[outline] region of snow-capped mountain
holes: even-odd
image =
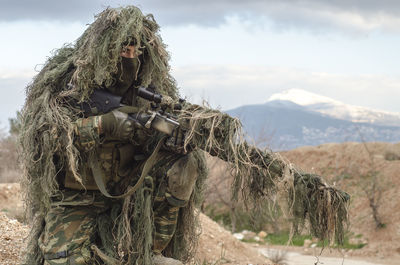
[[[286,150],[306,145],[317,145],[330,142],[367,141],[400,142],[400,114],[381,111],[355,106],[348,105],[335,100],[298,89],[293,89],[285,92],[273,95],[265,104],[247,105],[226,111],[230,115],[240,118],[250,141],[252,138],[254,143],[262,147],[268,146],[275,150]]]
[[[392,126],[400,126],[400,113],[389,112],[358,106],[349,105],[333,99],[315,94],[301,89],[292,89],[272,95],[267,102],[280,101],[289,101],[304,107],[309,110],[318,112],[325,115],[339,119],[360,123],[369,123],[377,125]]]

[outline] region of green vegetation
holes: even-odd
[[[357,238],[362,238],[363,235],[362,234],[358,234],[354,237]]]
[[[13,118],[9,119],[10,127],[8,134],[5,132],[4,128],[0,128],[0,183],[10,183],[19,181],[20,176],[21,174],[18,162],[17,145],[17,137],[19,129],[20,119],[20,115],[17,111],[17,118]]]
[[[266,243],[273,245],[286,245],[289,241],[289,232],[281,232],[283,233],[275,234],[268,234],[266,238],[261,243]],[[352,249],[359,249],[363,248],[366,244],[367,243],[363,243],[351,244],[349,241],[349,237],[345,235],[345,238],[343,246],[339,246],[336,244],[331,247],[335,248]],[[304,246],[304,241],[308,239],[308,240],[312,240],[312,237],[309,235],[294,235],[291,242],[290,241],[290,245],[297,246]],[[321,247],[328,246],[328,242],[327,241],[323,241],[323,242],[320,241],[316,243],[317,247]],[[251,240],[242,240],[242,241],[250,243],[260,243],[255,240],[253,239],[249,239]],[[356,238],[360,238],[363,236],[361,235],[357,235]]]
[[[349,239],[345,239],[344,244],[342,248],[347,249],[360,249],[367,245],[366,243],[350,244],[348,240]]]
[[[284,233],[274,234],[268,234],[265,240],[265,242],[273,245],[285,245],[288,243],[289,239],[289,232],[282,232]],[[294,235],[292,239],[291,245],[296,246],[303,246],[304,244],[304,240],[308,239],[310,240],[313,238],[309,235]]]
[[[252,243],[266,243],[274,245],[285,245],[289,244],[295,246],[304,246],[304,240],[312,240],[312,235],[294,235],[289,243],[290,232],[284,229],[274,233],[269,233],[266,238],[259,241],[252,238],[242,240],[243,242]],[[268,218],[256,215],[252,215],[242,210],[242,208],[238,207],[235,212],[236,224],[236,231],[241,231],[246,230],[258,232],[269,226]],[[209,205],[206,209],[206,214],[212,219],[223,226],[227,229],[232,229],[232,214],[227,210],[223,211],[221,205]],[[354,249],[359,249],[367,245],[364,243],[350,244],[349,239],[353,234],[346,234],[344,240],[342,247],[336,244],[332,246],[333,248]],[[318,247],[329,246],[329,241],[320,241],[316,243]],[[358,234],[353,237],[361,240],[363,234]]]
[[[258,232],[264,230],[264,231],[271,230],[275,233],[279,233],[280,229],[288,226],[287,222],[286,222],[280,218],[282,215],[280,210],[271,202],[267,201],[259,204],[257,209],[252,211],[246,210],[246,208],[243,204],[239,202],[235,204],[229,205],[230,207],[221,203],[217,203],[209,205],[205,208],[204,213],[216,222],[233,232],[247,230]]]
[[[227,229],[231,231],[232,231],[232,218],[230,213],[226,211],[222,212],[217,212],[214,208],[208,207],[206,211],[206,213],[211,219],[225,227]],[[253,227],[251,217],[249,214],[242,211],[237,211],[233,214],[235,214],[236,220],[236,231],[250,230],[254,230],[254,225]]]

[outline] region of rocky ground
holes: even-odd
[[[20,252],[23,245],[24,238],[25,238],[28,232],[28,227],[20,223],[15,219],[11,219],[7,217],[5,213],[0,212],[0,264],[5,264],[9,265],[18,264],[20,257]]]

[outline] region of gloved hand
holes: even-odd
[[[178,128],[176,129],[175,129],[172,135],[165,140],[164,147],[167,149],[176,153],[183,154],[185,154],[187,151],[184,150],[185,132],[179,128]]]
[[[128,114],[134,112],[135,112],[136,108],[128,107],[121,107],[123,108],[116,109],[106,114],[100,116],[101,128],[101,133],[108,137],[115,138],[119,140],[129,140],[133,136],[134,130],[134,123],[128,119]]]

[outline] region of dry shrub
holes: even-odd
[[[386,160],[391,161],[400,160],[400,143],[399,143],[389,146],[386,150],[384,156]]]
[[[272,261],[274,265],[288,265],[287,261],[288,257],[287,254],[289,254],[285,251],[283,251],[277,250],[279,251],[269,251],[268,254],[268,258]]]
[[[7,169],[3,169],[5,170],[1,170],[0,175],[0,183],[14,183],[19,182],[21,175],[21,171],[19,170]]]
[[[19,182],[21,173],[18,162],[17,145],[15,136],[8,136],[6,137],[3,133],[0,137],[0,183],[8,183]]]

